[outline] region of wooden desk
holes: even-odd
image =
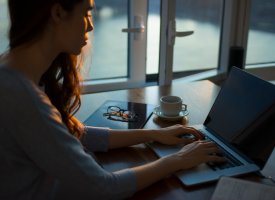
[[[137,89],[124,90],[83,95],[82,100],[82,106],[76,116],[83,121],[105,101],[110,99],[114,100],[129,101],[159,105],[159,98],[164,95],[174,95],[181,96],[183,100],[188,106],[189,113],[188,120],[184,120],[180,123],[189,124],[189,125],[194,124],[203,123],[219,91],[219,87],[208,81],[198,81],[200,82],[184,83],[176,83],[171,86],[160,87],[156,86]],[[131,199],[147,199],[162,200],[167,199],[171,200],[184,199],[210,199],[215,187],[216,183],[207,184],[194,187],[186,187],[179,182],[176,177],[169,177],[161,181],[160,181],[145,189],[136,193]],[[98,153],[96,154],[105,169],[109,171],[114,171],[144,164],[157,159],[156,155],[144,144],[109,151],[108,153]],[[173,124],[165,122],[159,120],[153,115],[145,126],[145,128],[155,128],[164,127]]]

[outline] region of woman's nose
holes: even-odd
[[[87,32],[89,32],[93,30],[94,28],[94,26],[92,21],[91,18],[88,22]]]

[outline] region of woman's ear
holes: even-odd
[[[64,20],[64,19],[67,15],[67,11],[63,9],[63,7],[59,4],[57,3],[53,5],[51,9],[51,16],[54,22],[58,23],[59,22]]]

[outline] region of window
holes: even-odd
[[[158,74],[159,72],[159,57],[160,37],[160,11],[161,1],[159,0],[149,0],[148,3],[148,12],[147,33],[147,47],[146,68],[146,73],[147,75]]]
[[[95,1],[96,7],[94,14],[94,31],[90,33],[92,40],[91,52],[87,52],[85,67],[83,71],[83,75],[86,80],[94,80],[98,79],[115,78],[127,77],[128,75],[127,57],[128,47],[128,34],[122,32],[121,30],[126,27],[128,27],[128,4],[127,0],[114,0],[112,1],[106,0]]]
[[[174,51],[173,68],[173,72],[191,71],[198,70],[212,69],[218,67],[219,53],[221,30],[222,24],[223,4],[223,0],[176,0],[176,31],[179,32],[194,31],[194,33],[188,36],[184,37],[176,37],[175,42]]]
[[[86,61],[82,72],[85,80],[84,85],[84,93],[146,86],[151,81],[157,82],[161,85],[170,84],[173,79],[192,75],[196,75],[200,72],[207,71],[207,76],[212,76],[228,71],[229,49],[236,46],[246,50],[246,64],[248,68],[263,65],[270,65],[275,63],[274,51],[275,41],[275,32],[273,20],[275,16],[275,0],[269,0],[142,0],[101,0],[96,2],[96,8],[94,14],[95,29],[91,34],[91,49],[86,48]],[[4,52],[8,45],[7,33],[8,27],[7,0],[0,0],[0,53]],[[177,37],[183,35],[187,37]],[[199,78],[208,78],[200,76]]]
[[[8,17],[7,4],[6,0],[0,0],[0,54],[6,51],[8,46],[8,32],[9,22]]]
[[[229,35],[225,34],[224,29],[229,29],[230,24],[225,16],[231,9],[224,9],[231,6],[232,0],[163,0],[162,3],[161,40],[160,51],[160,68],[159,81],[160,85],[170,84],[172,79],[188,76],[206,70],[210,72],[201,76],[193,77],[188,81],[194,80],[219,73],[223,69],[228,58],[227,53]]]
[[[147,0],[115,0],[111,1],[105,0],[96,1],[95,22],[95,28],[93,33],[91,33],[93,39],[92,42],[92,49],[91,54],[87,53],[88,56],[83,73],[86,80],[84,84],[84,92],[92,92],[128,88],[144,86],[146,81],[146,53],[147,31]]]
[[[246,62],[247,68],[256,67],[260,65],[264,66],[265,64],[275,63],[275,28],[274,24],[275,12],[275,0],[251,0],[250,24],[249,34],[248,41]]]

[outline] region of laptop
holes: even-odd
[[[191,169],[178,172],[176,175],[185,186],[190,186],[217,180],[222,176],[237,176],[258,171],[262,168],[272,151],[275,145],[275,85],[261,79],[238,68],[233,67],[230,72],[219,93],[208,115],[203,124],[191,126],[200,131],[204,135],[206,139],[215,142],[223,151],[227,161],[222,164],[211,164],[205,163]],[[158,143],[150,143],[148,144],[159,157],[164,157],[181,149],[183,145],[173,146],[162,145]]]

